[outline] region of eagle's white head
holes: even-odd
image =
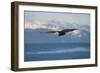
[[[72,35],[78,35],[76,36],[81,37],[80,30],[74,30]]]
[[[54,35],[59,35],[59,32],[55,32]]]
[[[75,34],[79,34],[80,32],[80,30],[74,30],[73,33]]]

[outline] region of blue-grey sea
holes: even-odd
[[[64,60],[79,59],[85,59],[90,58],[90,44],[88,43],[43,43],[45,44],[39,43],[41,44],[24,44],[24,61],[27,61],[25,62],[30,61],[41,61],[56,60]]]

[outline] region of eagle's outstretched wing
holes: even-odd
[[[69,32],[74,31],[79,29],[65,29],[60,32]]]
[[[55,33],[60,31],[48,31],[46,32],[39,32],[42,33]]]
[[[45,32],[39,32],[42,33],[51,33],[56,35],[60,35],[59,34],[60,31],[49,31]]]
[[[42,32],[39,33],[53,33],[60,36],[64,35],[69,32],[71,32],[79,29],[65,29],[61,31],[54,31]]]

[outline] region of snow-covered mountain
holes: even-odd
[[[85,24],[77,24],[65,22],[57,21],[50,21],[46,22],[41,22],[27,23],[27,27],[25,23],[25,28],[24,32],[25,38],[24,36],[25,40],[24,38],[25,43],[35,43],[33,42],[40,43],[50,43],[55,42],[53,43],[64,42],[89,42],[90,40],[90,26]],[[70,28],[75,28],[80,30],[80,33],[77,35],[73,35],[69,34],[71,35],[67,34],[65,35],[60,37],[56,35],[56,36],[52,34],[48,34],[40,33],[41,32],[45,32],[55,30],[60,30],[58,31],[65,29],[72,29]]]
[[[66,22],[59,21],[51,20],[52,21],[41,22],[37,21],[33,22],[26,22],[25,25],[25,29],[34,29],[32,30],[37,29],[42,29],[40,28],[44,29],[55,30],[60,30],[67,29],[76,28],[77,29],[89,31],[90,29],[89,25],[83,24],[79,24]]]

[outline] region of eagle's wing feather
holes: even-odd
[[[39,32],[42,33],[55,33],[60,31],[49,31],[47,32]]]
[[[70,32],[78,29],[65,29],[60,32]]]

